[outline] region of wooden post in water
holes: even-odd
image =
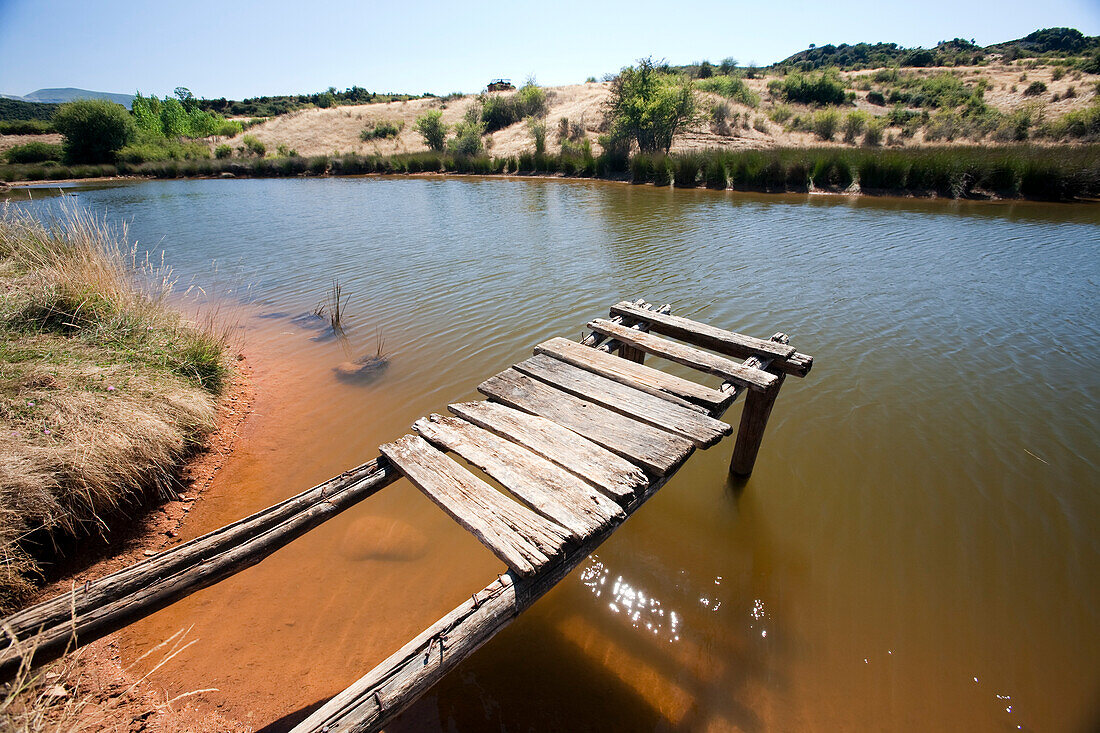
[[[762,392],[748,389],[730,466],[730,473],[740,477],[747,477],[752,473],[769,417],[785,377],[784,373],[772,370],[779,378],[775,385]],[[745,365],[766,370],[771,361],[754,356],[745,361]],[[785,333],[777,333],[770,340],[786,344],[789,340]]]

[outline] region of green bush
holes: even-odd
[[[853,173],[848,159],[842,156],[828,155],[822,155],[814,164],[811,174],[811,178],[815,187],[822,188],[829,188],[841,190],[847,189],[853,183]]]
[[[607,116],[611,129],[611,138],[619,140],[636,140],[641,152],[669,151],[676,134],[694,119],[696,104],[691,85],[686,79],[665,73],[650,57],[639,61],[638,67],[625,67],[612,82],[607,107]]]
[[[1033,81],[1023,92],[1023,96],[1037,96],[1046,92],[1047,90],[1047,85],[1041,81]]]
[[[198,160],[210,157],[209,149],[205,143],[190,141],[172,140],[144,135],[140,135],[137,140],[118,151],[117,158],[122,162],[136,165],[147,162],[166,160]]]
[[[729,182],[728,172],[725,161],[720,157],[716,155],[710,155],[707,160],[704,172],[704,179],[706,187],[711,189],[722,190],[727,189]]]
[[[448,151],[454,155],[465,156],[478,156],[483,150],[483,144],[482,137],[484,133],[484,123],[464,120],[456,124],[454,128],[455,135],[447,144]]]
[[[724,76],[712,76],[708,78],[701,78],[694,82],[694,86],[701,91],[717,94],[750,107],[758,107],[760,100],[759,96],[750,90],[740,77]]]
[[[8,163],[15,164],[39,163],[46,161],[61,161],[63,154],[62,145],[51,144],[35,141],[22,145],[15,146],[3,152],[4,157]]]
[[[863,145],[870,147],[876,147],[882,144],[883,130],[885,126],[885,120],[878,117],[869,120],[863,139]]]
[[[360,139],[365,142],[376,139],[389,139],[396,138],[404,128],[404,122],[396,123],[389,121],[369,122],[360,133]]]
[[[866,97],[867,102],[879,106],[886,106],[886,99],[882,92],[878,91],[869,91]]]
[[[529,80],[522,88],[510,95],[497,93],[485,94],[480,97],[480,120],[484,123],[486,132],[491,133],[509,126],[529,117],[541,118],[545,116],[548,110],[548,99],[545,90],[535,84],[534,80]]]
[[[877,155],[864,158],[858,163],[858,169],[859,183],[862,190],[869,190],[900,191],[904,189],[908,167],[903,159],[887,152]]]
[[[241,140],[242,144],[238,149],[242,154],[248,154],[263,158],[266,154],[266,145],[253,135],[244,135]]]
[[[215,157],[219,159],[225,159],[232,156],[232,148],[230,145],[222,143],[215,148]]]
[[[844,104],[847,100],[844,86],[836,72],[832,70],[828,70],[818,75],[806,75],[796,72],[788,75],[782,81],[774,80],[768,84],[769,92],[790,103],[810,104],[823,106]]]
[[[827,110],[814,113],[812,125],[814,134],[824,141],[832,140],[838,130],[840,123],[840,116],[838,112],[834,110]]]
[[[54,119],[54,126],[63,135],[65,156],[68,161],[97,163],[113,161],[117,152],[135,138],[135,126],[133,120],[124,107],[106,100],[80,100],[64,104],[59,109]]]
[[[774,122],[778,124],[783,124],[789,120],[792,116],[793,112],[789,106],[783,105],[776,105],[768,114],[769,118]]]
[[[845,143],[853,144],[863,132],[867,125],[868,117],[866,113],[859,111],[854,111],[847,114],[844,119],[843,126],[843,139]]]
[[[694,154],[680,154],[673,158],[673,168],[675,185],[680,188],[693,188],[697,186],[700,172],[704,166],[704,161],[701,156]]]
[[[416,119],[416,129],[420,133],[429,149],[435,151],[442,151],[445,146],[445,142],[448,126],[442,122],[442,110],[430,110]]]
[[[540,155],[545,153],[546,145],[546,136],[547,132],[545,122],[539,119],[530,116],[527,120],[528,128],[533,140],[536,154]]]
[[[0,120],[0,135],[27,135],[46,134],[56,132],[52,122],[45,120],[35,119],[33,120]]]

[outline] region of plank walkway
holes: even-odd
[[[610,318],[591,321],[592,334],[579,344],[555,337],[534,347],[535,355],[485,380],[477,389],[488,399],[449,405],[450,415],[433,414],[415,421],[412,432],[380,447],[380,458],[258,514],[3,620],[16,642],[0,655],[0,673],[10,677],[34,647],[36,664],[59,655],[67,644],[86,643],[256,562],[309,529],[403,476],[505,563],[507,571],[298,725],[295,732],[379,730],[442,676],[561,580],[667,481],[695,450],[713,446],[734,429],[719,418],[740,393],[748,393],[730,471],[744,476],[751,472],[771,408],[786,375],[806,376],[813,358],[795,351],[782,333],[764,341],[670,314],[668,306],[656,310],[641,300],[613,305]],[[647,353],[726,381],[715,388],[669,374],[642,363]],[[451,455],[484,473],[477,476]]]

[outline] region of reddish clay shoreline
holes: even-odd
[[[218,731],[247,732],[252,727],[226,718],[215,712],[200,712],[191,703],[195,696],[172,699],[142,678],[171,651],[167,646],[128,668],[123,665],[116,635],[111,635],[79,650],[70,660],[71,673],[61,681],[66,692],[86,701],[80,713],[78,730],[100,730],[121,733],[153,732],[172,733]],[[190,459],[181,472],[183,491],[177,500],[159,504],[115,534],[93,562],[69,569],[62,566],[56,569],[60,577],[44,586],[35,601],[45,600],[89,581],[98,579],[176,544],[180,529],[188,514],[234,451],[255,402],[256,388],[252,366],[240,355],[236,364],[232,382],[220,398],[217,407],[218,427],[208,438],[204,447]]]

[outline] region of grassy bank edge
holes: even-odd
[[[112,227],[84,211],[68,207],[59,218],[44,222],[13,206],[0,208],[0,614],[11,611],[28,598],[41,578],[40,561],[77,538],[106,534],[152,500],[176,496],[178,470],[216,426],[215,400],[230,376],[229,329],[214,322],[191,323],[167,304],[173,283],[171,272],[144,261],[127,242],[125,229]]]
[[[850,193],[967,198],[1014,198],[1067,201],[1100,197],[1100,144],[1064,146],[974,146],[897,148],[799,148],[734,151],[715,150],[668,154],[602,155],[526,153],[509,157],[469,156],[440,152],[426,152],[384,156],[339,155],[307,157],[207,159],[95,166],[0,166],[0,177],[12,181],[42,181],[96,177],[132,176],[164,179],[206,177],[295,177],[382,174],[446,173],[488,175],[546,175],[628,181],[681,188],[705,187],[714,189],[771,192],[841,191]]]

